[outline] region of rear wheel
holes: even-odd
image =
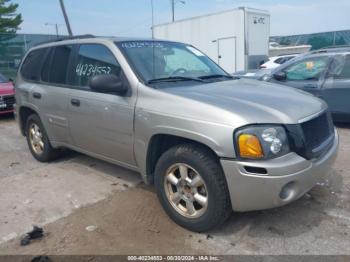
[[[159,200],[167,213],[175,222],[182,226],[191,230],[199,232],[206,231],[220,224],[226,220],[232,211],[226,181],[220,165],[214,155],[204,147],[190,144],[185,144],[173,147],[164,153],[160,158],[156,166],[155,175],[155,184]]]
[[[26,136],[28,145],[31,152],[34,158],[41,162],[48,162],[53,160],[59,157],[61,151],[58,149],[54,149],[51,145],[45,130],[40,119],[37,114],[33,114],[28,117],[26,125]]]

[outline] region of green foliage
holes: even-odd
[[[16,13],[18,6],[18,4],[10,3],[10,0],[0,0],[0,33],[5,33],[12,34],[16,33],[17,29],[18,29],[20,24],[23,22],[21,14]]]

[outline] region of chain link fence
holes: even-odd
[[[9,78],[15,79],[18,67],[24,55],[28,49],[37,44],[57,39],[57,35],[31,34],[0,34],[0,73],[1,73]],[[282,45],[302,45],[306,44],[311,45],[313,50],[328,46],[333,46],[350,45],[350,30],[344,30],[342,31],[338,31],[321,33],[285,36],[274,36],[270,38],[270,42],[276,42]]]
[[[281,45],[293,46],[298,45],[310,45],[312,46],[311,50],[316,50],[324,47],[335,46],[339,46],[350,45],[350,30],[345,30],[341,31],[337,31],[320,33],[308,34],[297,35],[285,36],[276,36],[270,37],[270,42],[276,42]]]
[[[0,34],[0,73],[1,73],[9,78],[15,79],[18,67],[19,67],[22,58],[28,49],[35,45],[40,43],[57,39],[56,35],[31,34]]]

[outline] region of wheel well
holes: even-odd
[[[200,146],[204,148],[214,157],[218,160],[219,159],[217,155],[211,148],[204,144],[193,140],[181,137],[171,135],[163,134],[159,134],[153,136],[150,141],[147,152],[146,175],[147,173],[149,183],[153,184],[153,179],[155,167],[161,155],[173,146],[186,143],[195,145]]]
[[[26,135],[25,128],[28,117],[33,114],[38,114],[35,111],[27,107],[22,107],[20,108],[19,117],[20,129],[23,136],[25,136]]]

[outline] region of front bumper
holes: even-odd
[[[14,111],[14,103],[15,99],[14,94],[9,94],[5,95],[1,95],[0,100],[0,115],[3,114],[13,113]]]
[[[313,160],[308,160],[294,153],[290,153],[282,157],[266,161],[247,161],[243,162],[230,160],[221,160],[221,164],[223,168],[228,185],[233,211],[246,211],[266,209],[281,206],[291,202],[301,197],[319,182],[327,176],[336,157],[338,149],[339,138],[336,130],[333,144],[329,150],[323,155],[317,159]],[[246,167],[252,167],[267,170],[266,174],[255,174],[246,171]]]
[[[8,110],[0,111],[0,115],[8,114],[13,113],[14,113],[14,109],[10,109],[12,110]]]

